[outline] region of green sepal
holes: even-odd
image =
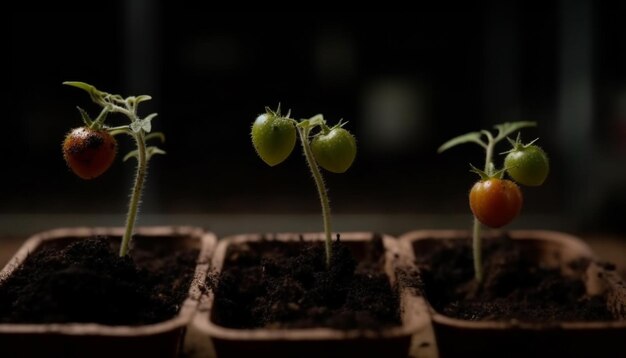
[[[470,168],[471,166],[470,172],[477,173],[480,177],[481,181],[483,181],[495,178],[499,179],[503,179],[506,168],[501,169],[496,171],[494,166],[493,163],[489,163],[489,173],[479,169],[470,163]]]
[[[76,107],[80,114],[83,121],[87,127],[91,127],[93,123],[93,121],[89,116],[87,112],[83,109],[80,107],[78,106]]]

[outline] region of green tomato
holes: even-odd
[[[272,113],[266,113],[258,116],[252,126],[251,134],[254,147],[257,153],[262,160],[270,166],[274,166],[284,161],[291,153],[295,147],[296,139],[296,130],[291,120],[276,115]]]
[[[344,173],[352,164],[356,155],[356,142],[354,137],[346,130],[340,127],[332,128],[327,134],[318,134],[312,141],[311,146],[316,162],[323,168],[334,173]]]
[[[545,152],[539,147],[535,145],[530,145],[517,148],[507,154],[504,164],[509,176],[518,183],[528,186],[537,186],[542,185],[549,173],[549,161]]]

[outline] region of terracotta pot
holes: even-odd
[[[618,320],[601,322],[569,322],[527,323],[515,321],[469,321],[446,316],[429,307],[440,357],[455,357],[459,356],[472,357],[561,357],[626,357],[626,286],[615,272],[605,270],[592,261],[585,275],[585,284],[589,294],[606,293],[608,300],[609,309]],[[511,231],[510,238],[521,241],[523,251],[539,263],[561,268],[564,273],[569,269],[567,263],[579,258],[594,258],[591,249],[580,239],[564,233],[547,231]],[[440,244],[441,240],[458,239],[466,240],[472,235],[465,231],[425,230],[406,233],[400,237],[400,245],[405,259],[414,263],[415,252],[430,250]]]
[[[215,236],[198,228],[186,227],[146,227],[136,229],[135,245],[172,245],[172,249],[181,248],[196,248],[200,251],[194,276],[189,291],[188,296],[182,304],[178,315],[166,321],[142,326],[111,326],[94,323],[24,324],[0,324],[0,357],[138,357],[176,357],[180,352],[186,328],[196,310],[201,294],[201,289],[208,270],[210,258],[216,242]],[[124,228],[69,228],[49,231],[38,234],[28,239],[0,273],[0,277],[7,277],[22,263],[31,252],[44,245],[61,243],[65,245],[80,239],[97,235],[121,237]]]
[[[205,336],[210,338],[218,357],[244,357],[248,356],[271,357],[333,357],[338,356],[371,357],[406,357],[413,333],[427,326],[427,315],[410,314],[419,308],[420,300],[399,286],[401,298],[402,325],[381,331],[351,330],[341,330],[326,328],[294,329],[233,329],[220,326],[213,322],[213,304],[214,296],[212,292],[205,296],[193,324],[195,329]],[[292,233],[261,236],[256,234],[235,236],[220,240],[213,259],[213,268],[218,275],[222,270],[226,253],[230,246],[248,242],[259,241],[262,237],[284,241],[298,242],[301,235]],[[395,264],[399,255],[396,239],[384,235],[383,242],[385,249],[385,270],[393,287],[397,287]],[[372,239],[373,233],[343,233],[340,238],[351,249],[358,261],[359,248],[363,248],[366,242]],[[304,241],[322,241],[323,234],[319,233],[303,234]]]

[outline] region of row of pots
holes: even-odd
[[[217,240],[215,235],[190,227],[162,227],[137,229],[141,240],[167,240],[184,237],[184,245],[199,249],[198,263],[189,293],[177,316],[164,322],[137,327],[90,324],[0,324],[0,357],[52,356],[67,357],[99,357],[124,356],[175,357],[181,352],[184,337],[189,326],[190,334],[206,338],[219,357],[267,356],[278,357],[305,356],[383,356],[387,357],[428,356],[436,344],[440,356],[450,357],[457,356],[543,355],[598,356],[626,356],[626,287],[616,273],[592,262],[589,267],[585,283],[589,293],[606,292],[611,311],[618,320],[607,322],[568,322],[545,324],[534,324],[511,321],[468,321],[452,318],[435,311],[419,293],[399,277],[414,267],[415,253],[432,247],[437,241],[468,236],[464,231],[415,231],[403,235],[398,239],[384,235],[385,270],[393,286],[399,289],[402,325],[378,332],[360,330],[344,331],[325,328],[303,329],[235,329],[222,327],[212,321],[213,291],[204,289],[207,273],[219,274],[229,246],[261,239],[262,235],[241,235]],[[532,247],[538,261],[557,267],[578,258],[593,258],[593,253],[581,240],[563,233],[543,231],[512,231],[510,237]],[[28,255],[39,247],[55,240],[71,241],[95,235],[121,236],[122,228],[78,228],[48,231],[34,236],[25,243],[0,273],[0,282],[18,267]],[[282,241],[322,240],[322,234],[276,234],[268,237]],[[360,245],[373,238],[371,233],[346,233],[341,236],[342,241]],[[423,340],[432,329],[437,343]]]

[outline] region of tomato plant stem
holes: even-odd
[[[315,160],[309,144],[309,138],[310,128],[308,124],[296,126],[300,138],[307,163],[310,169],[316,185],[322,209],[323,222],[325,235],[325,243],[326,263],[327,267],[330,267],[330,263],[332,251],[331,226],[330,209],[329,201],[324,181],[316,161]]]
[[[493,156],[494,145],[493,140],[489,140],[489,143],[487,144],[486,155],[484,171],[489,175],[493,175],[492,155]]]
[[[474,215],[473,228],[473,232],[472,243],[475,278],[477,282],[481,282],[483,277],[482,272],[482,260],[481,237],[482,226],[479,220]],[[491,176],[493,173],[493,169],[492,160],[494,148],[496,141],[491,134],[487,132],[487,140],[484,172]]]
[[[473,259],[475,278],[478,282],[482,282],[482,263],[481,240],[481,224],[478,219],[474,216],[473,227]]]
[[[137,160],[138,159],[135,179],[131,195],[126,221],[125,230],[120,249],[120,256],[124,256],[128,254],[131,238],[133,233],[144,183],[147,171],[147,162],[145,138],[143,130],[132,134],[136,142],[138,150]]]

